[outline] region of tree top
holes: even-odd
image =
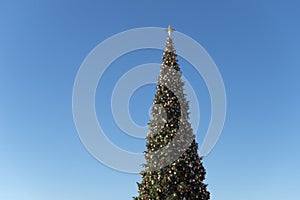
[[[169,37],[171,37],[173,31],[174,31],[176,30],[172,28],[170,24],[166,30],[168,33]]]

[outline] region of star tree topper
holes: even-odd
[[[175,29],[173,29],[169,24],[168,29],[165,30],[168,32],[169,37],[171,37],[173,31],[175,31]]]

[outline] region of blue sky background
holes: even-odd
[[[256,200],[267,199],[278,200],[287,199],[291,200],[299,198],[300,162],[300,127],[300,80],[300,51],[299,2],[278,0],[228,1],[105,1],[16,1],[0,0],[0,199],[7,200],[97,200],[102,199],[117,200],[128,199],[137,194],[136,182],[140,180],[140,175],[118,172],[102,165],[89,154],[81,143],[75,128],[72,116],[72,89],[76,74],[82,61],[95,46],[110,36],[132,28],[149,26],[166,27],[170,24],[180,31],[195,39],[207,50],[218,66],[223,78],[227,92],[228,108],[226,123],[218,144],[204,161],[207,172],[207,180],[212,199],[217,200]],[[144,141],[126,137],[114,127],[110,112],[100,102],[107,102],[104,97],[108,96],[115,76],[122,75],[117,67],[126,64],[126,69],[148,62],[160,62],[162,52],[148,50],[126,55],[115,62],[110,69],[115,71],[104,78],[107,88],[97,88],[97,109],[99,118],[107,115],[106,127],[110,139],[121,147],[138,152],[144,150]],[[132,98],[131,104],[132,117],[140,124],[145,124],[148,119],[148,110],[155,91],[152,84],[138,90]],[[209,98],[201,77],[194,77],[203,116],[197,139],[200,144],[209,121]],[[194,76],[184,59],[179,59],[183,72],[188,78]]]

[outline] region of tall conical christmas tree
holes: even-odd
[[[161,67],[157,83],[157,88],[151,114],[153,118],[149,123],[150,131],[146,138],[147,142],[146,146],[147,150],[144,152],[146,160],[145,170],[141,172],[142,178],[142,182],[138,183],[139,195],[133,199],[138,200],[210,200],[210,193],[206,190],[207,185],[203,183],[206,173],[201,161],[202,159],[198,154],[198,145],[195,140],[195,136],[189,122],[189,106],[183,91],[184,83],[181,79],[182,74],[179,67],[177,57],[171,35],[173,30],[169,25],[168,32],[168,36],[165,49],[162,60],[163,63]]]

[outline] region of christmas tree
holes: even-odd
[[[144,166],[145,169],[141,172],[142,182],[138,183],[139,196],[133,198],[136,200],[192,200],[196,199],[203,200],[210,200],[210,194],[207,190],[207,185],[203,183],[206,172],[202,164],[202,159],[198,154],[198,145],[195,140],[195,136],[189,122],[189,106],[184,93],[184,83],[181,79],[182,74],[178,62],[171,35],[174,29],[169,26],[168,30],[168,36],[165,50],[163,54],[162,63],[159,76],[157,81],[156,92],[151,112],[152,118],[148,124],[150,131],[146,138],[146,145],[147,151],[144,152],[146,162]]]

